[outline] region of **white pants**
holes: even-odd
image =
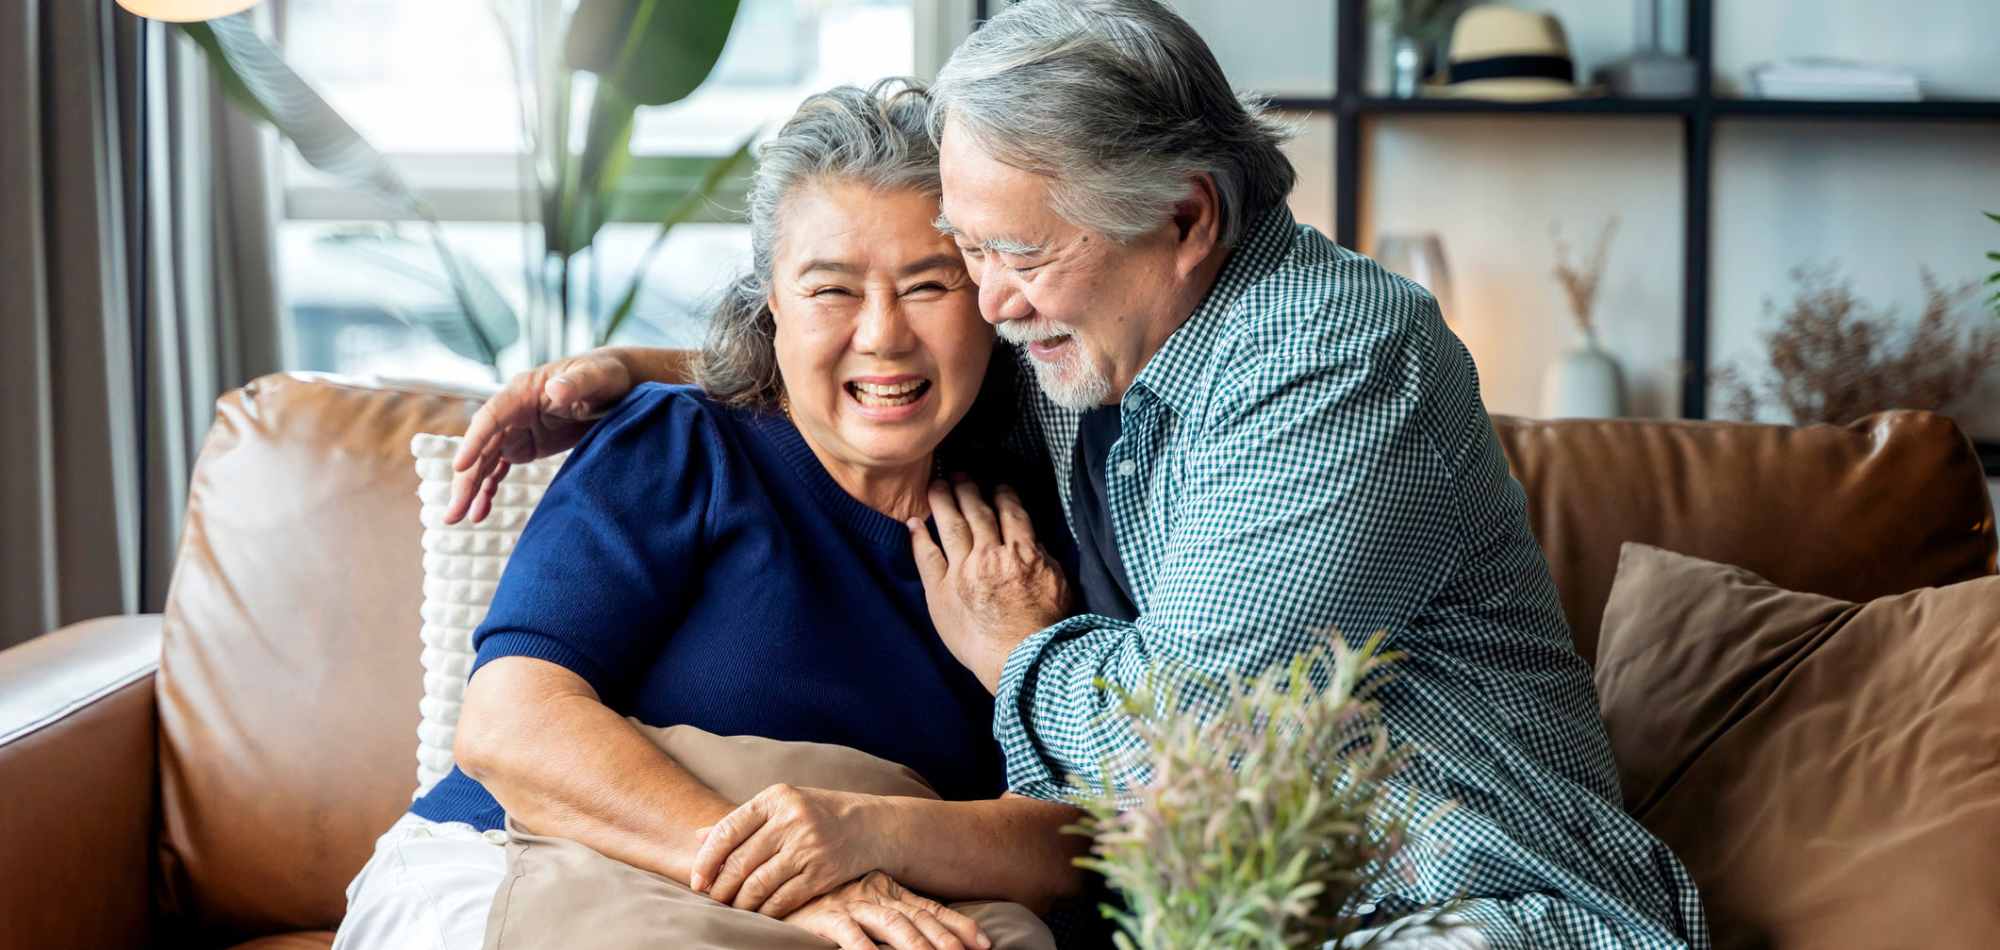
[[[440,823],[407,813],[378,839],[373,856],[347,888],[348,909],[333,943],[334,950],[480,950],[494,895],[506,872],[505,831],[479,832],[463,822]]]

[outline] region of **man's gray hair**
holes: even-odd
[[[786,203],[801,187],[831,182],[856,182],[884,191],[913,190],[935,197],[941,194],[936,145],[925,131],[930,98],[916,80],[887,79],[866,88],[840,86],[808,98],[772,139],[760,145],[747,208],[752,250],[752,268],[729,286],[710,322],[705,342],[692,367],[693,380],[717,401],[755,408],[775,405],[782,390],[775,350],[775,319],[768,305],[776,244],[783,232]]]
[[[1157,0],[1024,0],[989,21],[957,48],[932,87],[931,136],[940,138],[949,122],[996,161],[1051,178],[1052,211],[1071,223],[1127,242],[1161,225],[1186,196],[1191,176],[1211,174],[1221,198],[1221,241],[1231,246],[1260,214],[1283,203],[1295,184],[1296,172],[1281,148],[1291,129],[1267,115],[1264,100],[1235,94],[1208,46],[1184,20]]]

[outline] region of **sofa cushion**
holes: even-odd
[[[1990,947],[2000,924],[1993,883],[2000,880],[2000,807],[2000,576],[1856,603],[1783,589],[1748,571],[1639,544],[1626,544],[1605,614],[1597,683],[1629,810],[1685,860],[1705,899],[1717,947]]]
[[[1948,418],[1924,412],[1894,411],[1872,415],[1845,426],[1785,426],[1629,419],[1540,421],[1495,417],[1496,428],[1517,477],[1526,489],[1533,528],[1551,566],[1578,649],[1588,661],[1596,656],[1597,633],[1623,542],[1636,541],[1746,568],[1785,587],[1856,601],[1991,574],[1995,568],[1994,518],[1987,483],[1972,444]]]
[[[344,887],[370,855],[373,841],[409,804],[410,752],[421,682],[416,625],[421,594],[421,532],[409,444],[417,432],[462,433],[477,399],[437,391],[371,387],[306,376],[271,376],[224,396],[192,478],[182,543],[166,606],[158,694],[161,741],[161,902],[168,918],[202,944],[335,926],[345,911]]]
[[[423,433],[412,440],[421,511],[424,581],[420,631],[424,692],[419,709],[416,796],[423,795],[453,769],[456,726],[467,680],[475,656],[470,636],[487,613],[506,564],[528,520],[568,453],[530,463],[513,465],[493,495],[490,512],[482,521],[463,520],[454,526],[443,523],[453,480],[452,462],[463,440],[459,437]]]

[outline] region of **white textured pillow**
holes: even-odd
[[[420,703],[417,788],[413,798],[421,796],[453,769],[453,743],[464,689],[474,656],[469,638],[487,612],[503,569],[524,527],[567,453],[524,465],[514,465],[495,493],[491,512],[483,522],[442,523],[451,490],[452,462],[462,438],[418,433],[410,443],[420,486],[424,581],[421,631],[424,696]]]

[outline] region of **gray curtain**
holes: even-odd
[[[0,648],[91,616],[159,610],[171,571],[190,468],[217,395],[278,366],[277,297],[273,283],[273,142],[223,102],[195,46],[162,24],[147,27],[106,0],[0,0]],[[142,63],[149,95],[139,95]]]

